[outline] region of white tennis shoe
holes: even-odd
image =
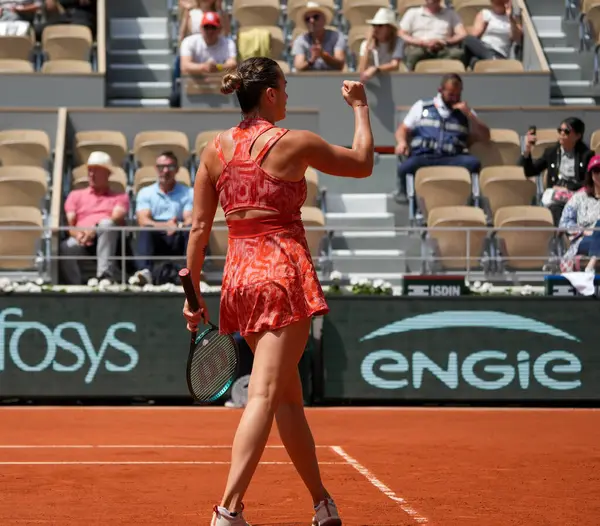
[[[312,526],[342,526],[342,522],[339,516],[337,508],[331,497],[320,502],[315,508],[315,514],[312,522]]]
[[[243,504],[242,507],[242,511],[232,516],[227,509],[218,506],[214,506],[213,514],[210,526],[251,526],[244,518],[242,513],[243,509]]]

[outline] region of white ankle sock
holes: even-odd
[[[219,506],[217,507],[220,514],[226,517],[233,518],[237,516],[239,514],[237,513],[233,513],[226,509],[226,508]]]

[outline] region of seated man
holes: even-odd
[[[346,61],[346,40],[342,32],[326,29],[329,13],[316,2],[309,1],[303,9],[305,23],[308,31],[295,39],[292,46],[292,54],[294,58],[294,67],[296,71],[321,70],[336,70],[340,71],[344,68]]]
[[[232,39],[221,35],[221,20],[219,14],[215,12],[208,12],[203,15],[201,23],[201,32],[189,35],[182,42],[180,48],[181,71],[182,75],[195,75],[219,72],[230,68],[234,68],[237,64],[237,51],[235,43]]]
[[[35,18],[36,14],[40,13],[42,4],[41,0],[0,0],[0,36],[11,35],[23,36],[28,35]]]
[[[138,256],[185,256],[190,231],[177,229],[191,226],[192,222],[193,196],[193,189],[176,181],[175,177],[179,169],[177,158],[171,151],[163,152],[157,159],[156,166],[158,177],[157,182],[140,190],[136,198],[136,215],[139,226],[153,228],[138,232]],[[137,259],[136,263],[137,271],[130,281],[131,284],[142,285],[153,282],[152,271],[156,260],[146,259]]]
[[[434,99],[417,101],[411,108],[396,132],[396,155],[409,157],[399,164],[398,172],[399,184],[397,196],[400,202],[406,202],[406,175],[411,174],[416,175],[418,168],[430,166],[461,166],[467,168],[470,173],[478,173],[482,165],[476,157],[465,153],[466,148],[475,141],[490,141],[490,129],[484,124],[461,98],[463,86],[461,77],[455,74],[448,74],[443,77],[438,95]]]
[[[129,209],[129,199],[126,193],[115,193],[109,189],[109,177],[113,168],[110,156],[104,152],[97,151],[90,154],[87,163],[89,184],[86,188],[70,191],[64,205],[68,226],[85,227],[87,230],[70,230],[68,238],[61,243],[61,254],[68,256],[97,256],[97,278],[112,280],[113,274],[113,261],[108,259],[115,256],[120,231],[102,229],[118,225],[124,225],[126,215]],[[60,260],[60,267],[64,282],[68,284],[78,285],[82,283],[81,273],[77,260],[73,259]]]
[[[399,34],[405,43],[404,54],[405,63],[409,71],[414,70],[416,64],[423,59],[432,59],[437,58],[462,60],[463,54],[461,44],[467,35],[466,31],[459,17],[453,9],[441,7],[441,0],[425,0],[425,5],[421,7],[408,9],[400,22]]]

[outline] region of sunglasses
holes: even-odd
[[[309,15],[304,18],[305,22],[308,23],[314,20],[315,21],[316,21],[320,20],[321,16],[320,14],[312,14],[314,15]]]
[[[217,26],[211,25],[206,25],[202,27],[204,28],[203,29],[211,31],[215,31],[219,29]]]
[[[570,136],[571,130],[567,128],[558,127],[560,128],[557,128],[557,132],[560,134],[561,133],[563,133],[568,136],[569,134]]]
[[[158,170],[162,170],[175,171],[177,167],[175,166],[177,165],[169,164],[157,164],[156,167]]]

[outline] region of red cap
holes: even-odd
[[[600,166],[600,155],[596,155],[591,158],[587,168],[588,172]]]
[[[221,22],[219,14],[215,12],[206,12],[203,16],[201,24],[203,26],[210,26],[221,27]]]

